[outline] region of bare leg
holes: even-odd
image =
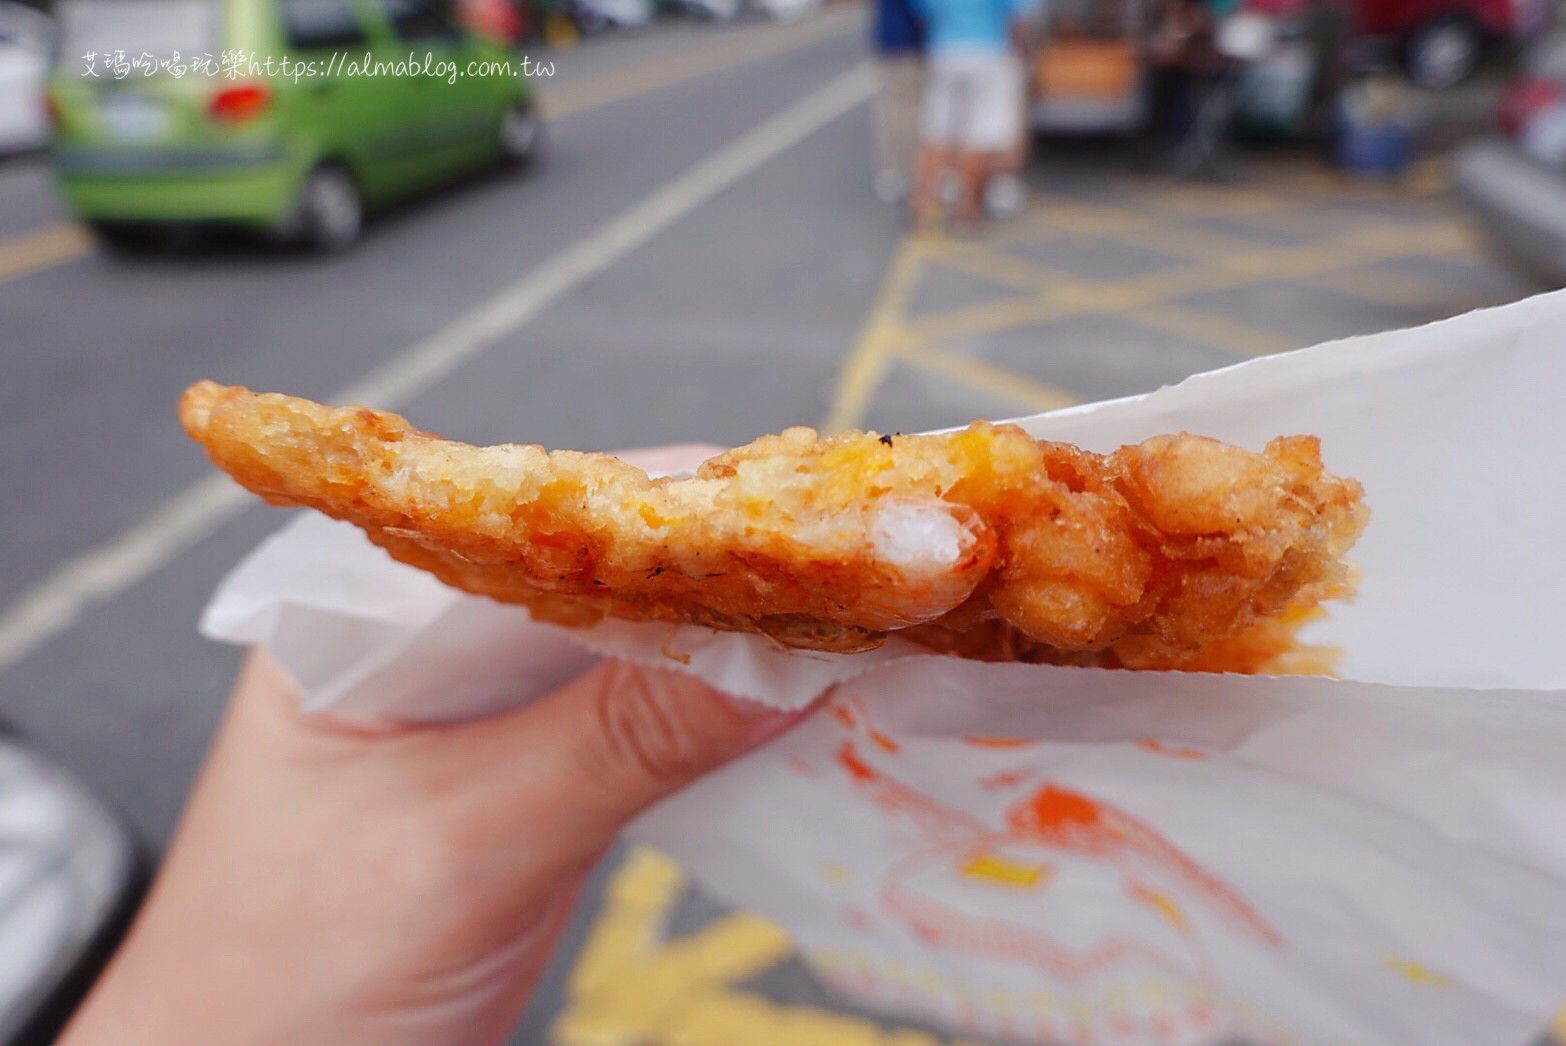
[[[874,185],[877,196],[888,202],[907,202],[913,175],[917,143],[922,65],[917,55],[881,58],[878,64],[880,84],[873,109],[876,162]]]
[[[975,151],[964,151],[959,153],[956,160],[960,189],[954,216],[957,221],[970,224],[978,222],[982,214],[983,196],[991,165],[991,154]]]
[[[923,228],[935,224],[941,213],[940,189],[951,160],[950,151],[942,146],[923,144],[920,148],[917,161],[913,191],[910,197],[911,219],[915,227]]]

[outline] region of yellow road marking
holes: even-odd
[[[566,988],[570,997],[585,997],[604,989],[627,965],[655,952],[661,940],[665,921],[685,885],[684,875],[675,863],[647,849],[637,848],[629,852],[605,888],[602,910],[579,951]]]
[[[911,341],[895,347],[895,358],[926,371],[1000,398],[1014,402],[1035,412],[1059,409],[1079,402],[1079,398],[1057,386],[1033,379],[982,360],[938,349]]]
[[[640,847],[628,854],[605,888],[602,907],[589,932],[567,983],[567,1005],[552,1028],[552,1040],[566,1046],[605,1046],[644,1042],[678,1006],[684,1005],[691,996],[752,976],[787,958],[793,951],[786,935],[774,925],[746,912],[722,916],[693,934],[672,943],[664,943],[668,918],[687,881],[675,862]]]
[[[806,1007],[786,1007],[749,993],[710,993],[695,1000],[656,1042],[673,1046],[940,1046],[941,1040],[927,1033],[911,1030],[886,1030],[865,1018]]]
[[[1130,310],[1117,314],[1122,319],[1159,332],[1173,334],[1209,345],[1247,358],[1287,351],[1302,347],[1300,342],[1269,329],[1202,310],[1170,303],[1164,303]]]
[[[1045,196],[1023,214],[974,241],[927,233],[906,239],[895,255],[883,290],[845,361],[824,428],[830,431],[858,424],[894,360],[1014,401],[1049,410],[1074,401],[1069,391],[943,347],[954,339],[1051,324],[1078,315],[1112,315],[1153,330],[1174,333],[1246,358],[1296,349],[1299,341],[1279,331],[1176,301],[1192,295],[1240,289],[1275,280],[1296,280],[1395,304],[1438,308],[1437,293],[1374,264],[1402,257],[1427,257],[1473,250],[1472,233],[1459,222],[1441,217],[1357,225],[1327,238],[1308,210],[1321,202],[1390,203],[1416,190],[1428,196],[1444,190],[1444,168],[1428,164],[1398,183],[1351,180],[1313,166],[1268,163],[1269,183],[1253,188],[1178,185],[1142,188],[1122,202]],[[1048,242],[1062,237],[1149,250],[1182,259],[1182,263],[1119,279],[1088,279],[1004,248]],[[909,314],[907,297],[929,265],[956,270],[1017,293],[966,306]],[[1305,244],[1272,245],[1242,235],[1247,222],[1264,229],[1296,232],[1312,238]],[[1193,219],[1232,217],[1241,221],[1235,233],[1193,225]]]
[[[1072,281],[1078,278],[1063,269],[1043,266],[1029,259],[993,249],[978,243],[958,241],[946,241],[937,252],[929,252],[926,257],[927,262],[958,270],[1010,289],[1033,292],[1059,281]]]
[[[1328,273],[1313,277],[1308,282],[1312,285],[1371,301],[1443,315],[1454,314],[1499,303],[1494,296],[1475,294],[1442,282],[1384,268],[1366,267]]]
[[[1120,243],[1212,265],[1219,258],[1249,256],[1260,250],[1273,250],[1277,249],[1257,240],[1215,230],[1195,227],[1184,222],[1172,223],[1166,216],[1116,234],[1113,238]]]
[[[950,339],[1047,324],[1070,316],[1110,313],[1151,329],[1171,332],[1246,357],[1298,348],[1297,341],[1275,331],[1172,301],[1188,295],[1241,288],[1277,279],[1309,279],[1395,257],[1436,255],[1470,248],[1470,234],[1456,222],[1441,220],[1361,229],[1306,245],[1264,246],[1228,234],[1198,229],[1154,211],[1073,201],[1033,208],[1022,220],[1033,235],[1095,231],[1098,238],[1184,257],[1187,263],[1117,280],[1087,280],[997,248],[1021,239],[994,235],[982,241],[956,240],[934,232],[910,236],[898,247],[883,287],[842,367],[824,430],[836,431],[859,423],[894,359],[1037,410],[1055,409],[1076,401],[1070,391],[940,347]],[[974,305],[909,316],[909,298],[927,265],[957,269],[1019,293]],[[1247,197],[1252,213],[1277,213],[1294,203],[1258,192]],[[1209,202],[1203,190],[1166,193],[1182,200],[1189,214]]]
[[[1324,199],[1336,202],[1382,203],[1404,200],[1410,197],[1430,197],[1442,195],[1451,189],[1443,161],[1433,158],[1416,166],[1399,178],[1389,179],[1375,179],[1352,176],[1340,171],[1311,164],[1302,165],[1291,170],[1280,186],[1281,191],[1307,202]]]
[[[1428,195],[1435,195],[1448,191],[1451,187],[1449,172],[1445,159],[1439,156],[1431,156],[1420,161],[1405,175],[1403,182],[1405,189],[1415,194]]]
[[[848,25],[858,23],[842,13],[830,12],[798,23],[735,31],[724,35],[721,41],[706,40],[704,45],[674,55],[655,58],[614,73],[595,76],[542,91],[543,111],[548,119],[563,117],[796,49],[841,33]]]
[[[1138,208],[1081,201],[1058,202],[1053,200],[1031,208],[1027,216],[1027,224],[1034,228],[1054,229],[1077,235],[1095,237],[1114,237],[1125,230],[1143,227],[1166,219]]]
[[[1467,247],[1468,234],[1454,223],[1430,223],[1404,228],[1370,229],[1307,246],[1257,249],[1248,254],[1225,255],[1202,264],[1173,267],[1118,281],[1059,283],[1030,298],[1019,298],[921,315],[918,334],[932,340],[1042,324],[1068,316],[1092,312],[1113,312],[1160,303],[1184,295],[1239,288],[1275,279],[1304,277],[1373,260],[1420,254],[1428,255]]]
[[[92,250],[92,237],[81,227],[72,223],[61,223],[30,232],[12,236],[0,241],[0,282],[18,278],[79,258]]]
[[[1313,276],[1307,282],[1312,286],[1354,296],[1366,300],[1412,308],[1425,308],[1443,306],[1450,300],[1452,288],[1441,286],[1430,281],[1383,269],[1366,267],[1347,269]]]
[[[905,310],[908,298],[917,279],[926,236],[916,235],[904,239],[892,258],[888,274],[864,324],[854,347],[846,357],[835,386],[832,405],[820,428],[827,433],[837,432],[858,424],[873,393],[885,375],[893,342],[902,329],[899,318]]]
[[[602,905],[568,979],[566,1006],[551,1027],[550,1041],[561,1046],[871,1046],[938,1046],[939,1039],[919,1031],[882,1027],[870,1020],[811,1007],[780,1004],[731,986],[793,957],[792,945],[783,930],[753,914],[738,911],[724,915],[691,934],[670,942],[665,937],[668,919],[687,882],[677,864],[649,850],[637,847],[626,856],[605,887]]]
[[[1234,186],[1190,186],[1186,185],[1156,190],[1142,197],[1140,201],[1146,206],[1171,213],[1202,217],[1244,217],[1268,213],[1293,204],[1270,188],[1246,188]]]

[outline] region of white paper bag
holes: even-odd
[[[682,861],[710,890],[782,922],[820,976],[863,1003],[932,1017],[969,1034],[1040,1042],[1212,1042],[1231,1034],[1279,1044],[1525,1043],[1566,995],[1566,554],[1559,536],[1566,513],[1566,294],[1554,294],[1436,324],[1255,360],[1149,394],[1021,420],[1031,432],[1101,450],[1182,429],[1257,448],[1279,433],[1318,433],[1330,469],[1362,480],[1374,517],[1354,556],[1365,572],[1361,595],[1310,636],[1345,648],[1343,679],[1246,677],[981,664],[927,655],[900,641],[862,655],[786,653],[755,637],[618,622],[579,632],[533,623],[524,612],[452,591],[387,557],[349,526],[303,515],[259,548],[220,587],[201,624],[212,638],[265,645],[298,677],[309,708],[367,717],[443,718],[479,714],[535,697],[604,654],[684,669],[734,694],[799,708],[836,683],[831,706],[776,743],[692,787],[644,816],[634,833]]]

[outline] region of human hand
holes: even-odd
[[[510,1030],[547,964],[586,873],[627,822],[653,803],[778,733],[802,716],[728,698],[683,674],[606,662],[560,690],[517,711],[464,723],[368,727],[300,713],[288,674],[258,651],[247,662],[158,879],[128,939],[65,1034],[67,1044],[292,1043],[449,1044],[498,1041]],[[673,470],[692,463],[688,455],[646,464]]]

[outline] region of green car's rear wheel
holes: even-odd
[[[305,180],[301,188],[291,230],[304,244],[319,251],[332,252],[344,250],[356,242],[362,231],[365,217],[363,200],[358,188],[348,171],[335,163],[323,163],[315,168]]]
[[[535,106],[530,102],[523,102],[508,108],[502,115],[498,131],[500,155],[503,163],[509,166],[519,167],[539,164],[544,151],[545,135],[543,121]]]
[[[167,245],[168,237],[164,231],[150,225],[111,221],[97,220],[86,222],[98,244],[113,254],[129,255],[146,253],[157,250]]]

